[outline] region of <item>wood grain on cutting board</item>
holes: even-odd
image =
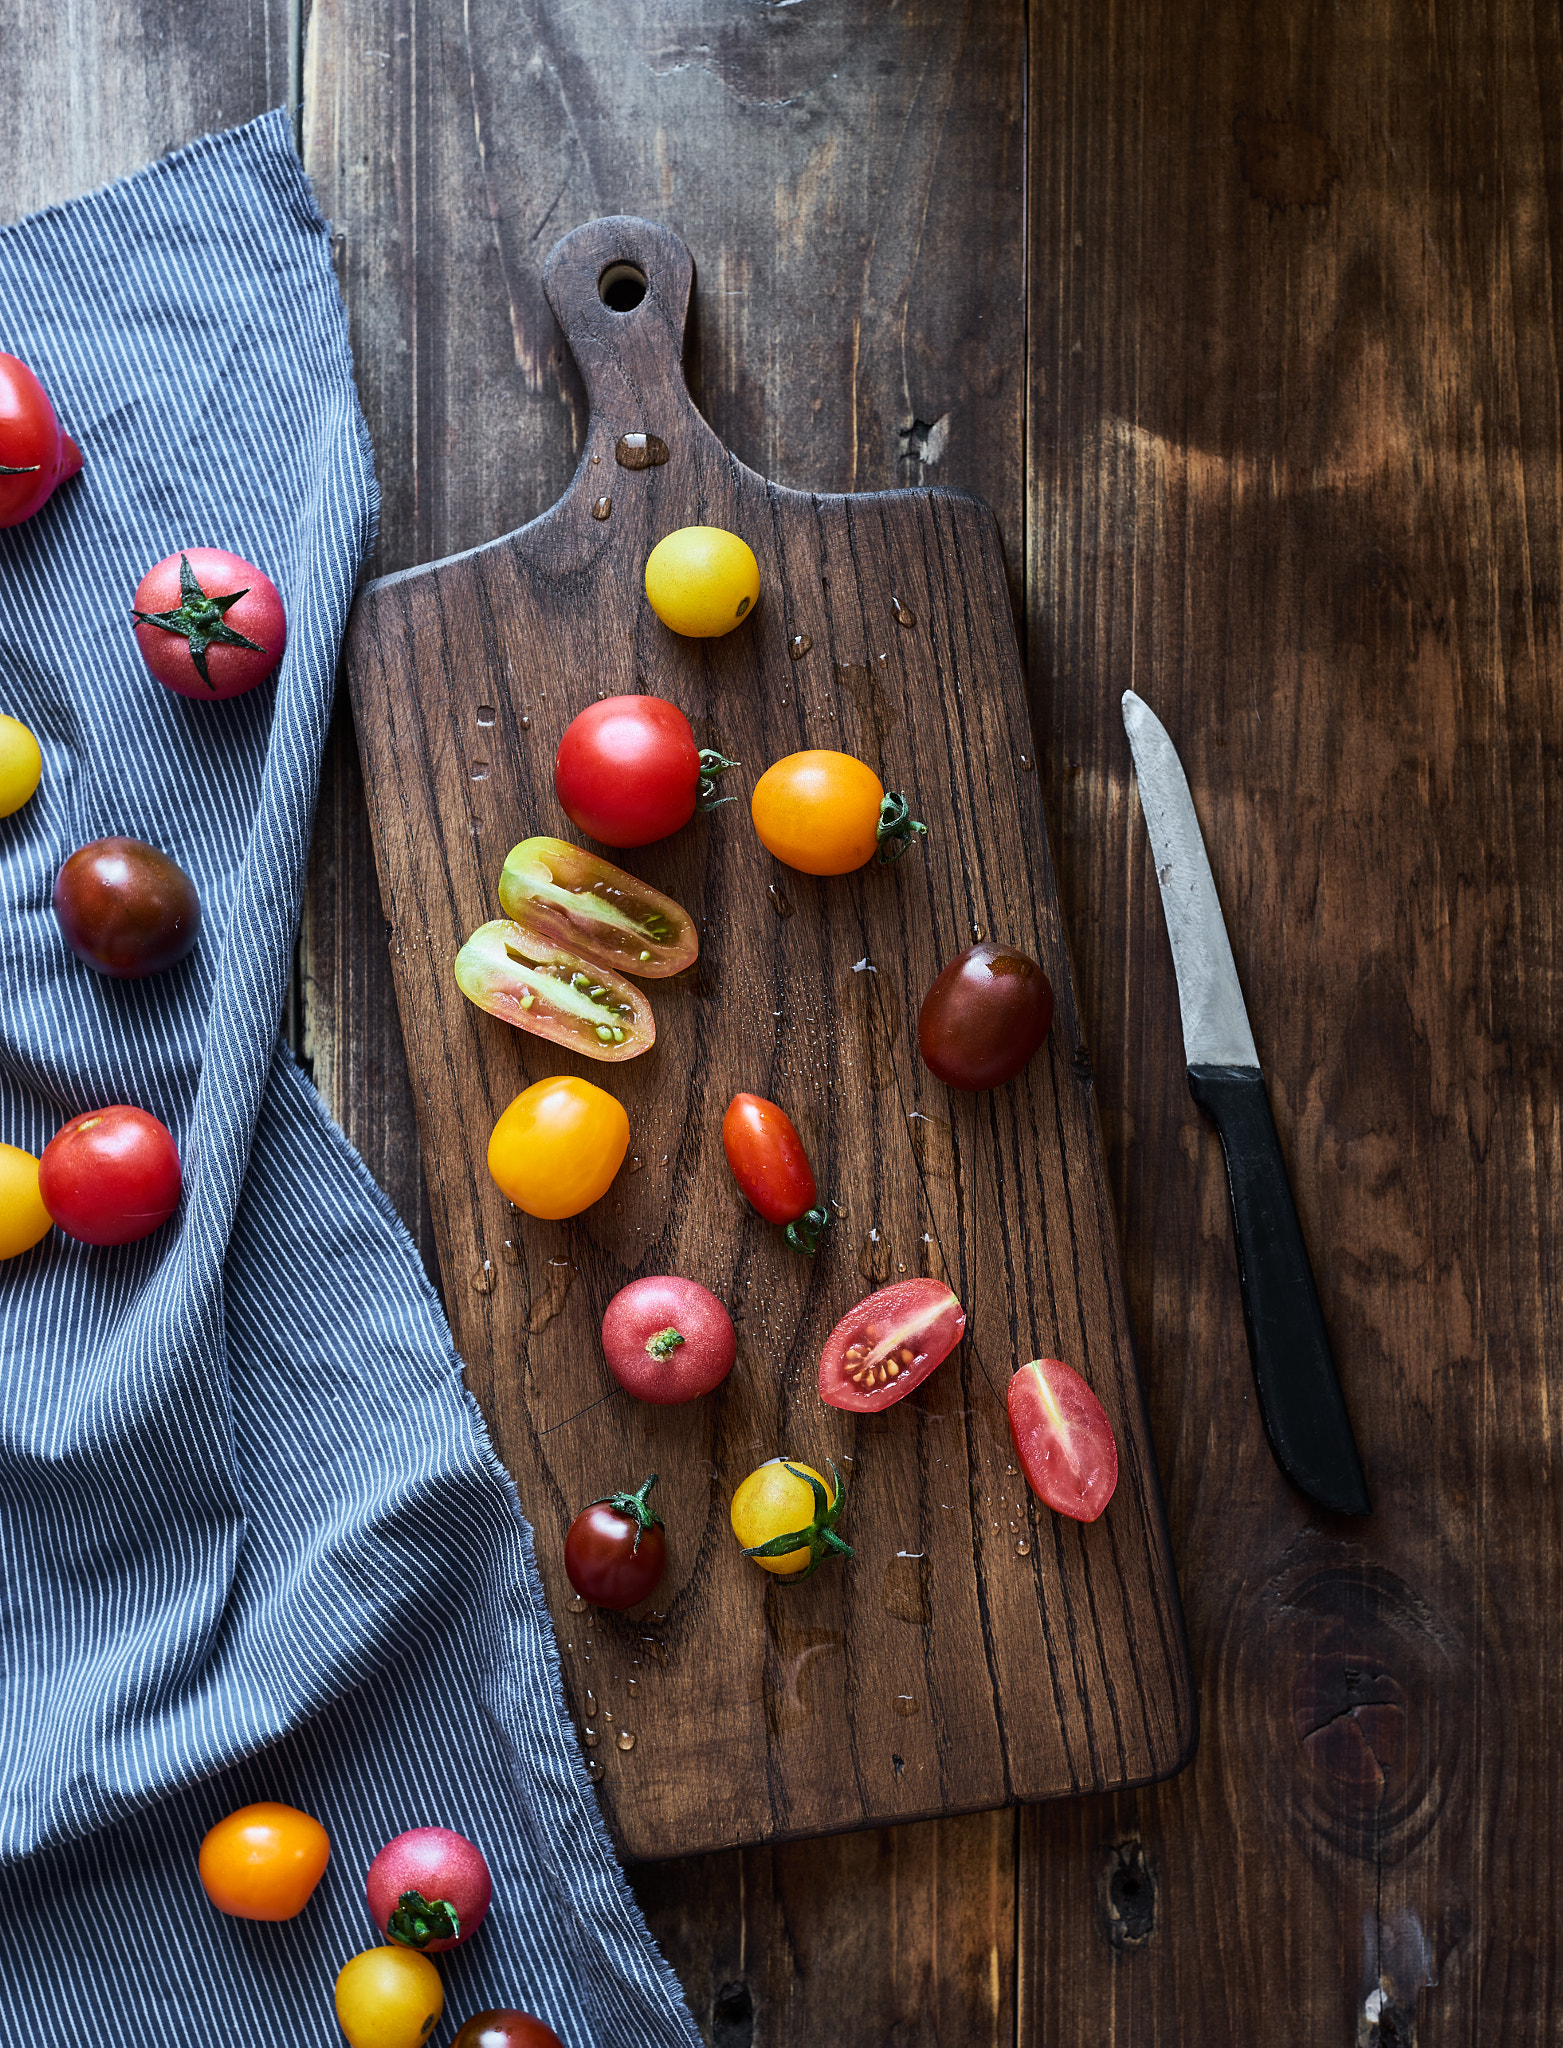
[[[486,549],[370,585],[355,611],[348,660],[446,1285],[457,1340],[527,1509],[609,1822],[627,1853],[648,1857],[1133,1783],[1177,1768],[1192,1744],[1192,1709],[1177,1601],[1132,1350],[1078,1029],[996,529],[981,501],[951,491],[816,497],[768,486],[725,451],[688,401],[679,365],[691,263],[675,235],[640,221],[606,220],[569,236],[550,262],[549,294],[583,371],[593,415],[573,488],[543,519]],[[647,986],[659,1025],[655,1050],[610,1072],[479,1013],[455,989],[450,963],[469,930],[497,913],[497,875],[509,846],[534,832],[574,834],[552,795],[551,762],[564,725],[597,696],[641,689],[681,704],[700,738],[743,760],[739,800],[626,863],[689,908],[701,927],[701,961],[684,976]],[[910,792],[930,837],[899,865],[824,882],[780,868],[757,842],[742,797],[767,763],[806,745],[840,745]],[[1043,961],[1060,999],[1046,1052],[1008,1089],[960,1097],[932,1080],[915,1053],[916,1009],[939,967],[981,933],[1016,943]],[[567,1224],[539,1223],[511,1209],[485,1170],[491,1124],[521,1087],[566,1070],[608,1086],[630,1113],[631,1157],[603,1202]],[[922,1390],[876,1418],[845,1417],[817,1400],[816,1359],[831,1325],[869,1287],[925,1271],[948,1278],[968,1311],[968,1341]],[[631,1277],[664,1270],[700,1278],[733,1307],[740,1361],[718,1396],[657,1410],[617,1392],[597,1341],[605,1303]],[[1008,1439],[1003,1395],[1015,1365],[1042,1353],[1067,1357],[1096,1387],[1121,1437],[1119,1496],[1096,1526],[1059,1521],[1029,1496]],[[853,1564],[786,1587],[742,1561],[727,1525],[727,1502],[745,1472],[779,1451],[847,1474]],[[739,1088],[771,1096],[791,1112],[839,1214],[818,1261],[803,1261],[739,1197],[720,1151],[720,1113]],[[672,1564],[652,1607],[628,1618],[571,1610],[561,1543],[577,1508],[656,1469]],[[648,610],[640,571],[655,540],[689,522],[739,531],[760,557],[763,593],[753,620],[716,642],[673,636]],[[614,261],[638,264],[651,288],[631,313],[604,306],[596,283]],[[661,437],[666,464],[628,469],[615,450],[629,432]]]

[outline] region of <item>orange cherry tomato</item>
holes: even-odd
[[[487,1154],[489,1171],[503,1193],[523,1211],[541,1219],[558,1220],[578,1214],[603,1196],[621,1166],[629,1144],[629,1122],[622,1105],[605,1091],[576,1077],[558,1076],[535,1083],[515,1097],[493,1127]]]
[[[209,1898],[219,1910],[236,1917],[260,1921],[279,1921],[294,1918],[309,1900],[327,1866],[331,1846],[325,1830],[312,1816],[283,1803],[264,1801],[242,1807],[216,1824],[205,1836],[199,1852],[199,1875]]]
[[[814,748],[790,755],[772,765],[759,779],[751,796],[751,814],[759,838],[776,859],[802,873],[832,877],[858,870],[877,855],[881,862],[895,860],[927,827],[910,817],[905,798],[898,792],[887,795],[879,779],[864,762],[844,753]]]

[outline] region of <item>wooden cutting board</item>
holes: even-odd
[[[692,260],[675,234],[641,220],[604,218],[563,239],[544,279],[591,401],[586,445],[570,491],[549,513],[490,546],[368,585],[353,612],[346,655],[450,1317],[471,1381],[533,1523],[570,1701],[610,1827],[624,1854],[650,1858],[1121,1786],[1172,1773],[1192,1754],[1196,1714],[1158,1480],[1139,1385],[997,531],[981,500],[942,489],[820,497],[768,485],[725,450],[691,404],[680,369]],[[579,839],[554,797],[551,765],[564,726],[596,696],[636,690],[672,699],[707,743],[741,759],[733,802],[663,843],[616,858],[690,909],[701,929],[699,965],[647,988],[659,1026],[652,1052],[613,1068],[577,1058],[477,1010],[455,988],[451,963],[468,932],[498,914],[497,877],[511,844],[536,833]],[[753,833],[746,796],[765,765],[811,745],[862,756],[931,829],[897,866],[821,881],[778,867]],[[1050,1041],[1017,1082],[987,1095],[956,1095],[934,1080],[916,1053],[918,1006],[940,967],[981,935],[1014,943],[1044,964],[1058,997]],[[540,1224],[511,1209],[485,1170],[491,1124],[523,1086],[564,1071],[608,1087],[629,1112],[632,1153],[605,1199],[572,1222]],[[918,1392],[877,1417],[854,1419],[818,1402],[816,1361],[833,1323],[870,1288],[919,1272],[947,1277],[969,1314],[966,1343]],[[603,1308],[630,1278],[663,1271],[699,1278],[730,1306],[739,1334],[738,1364],[715,1396],[657,1409],[618,1391],[599,1350]],[[1064,1357],[1095,1387],[1119,1435],[1122,1477],[1109,1510],[1089,1528],[1055,1517],[1029,1495],[1008,1436],[1004,1394],[1014,1367],[1040,1354]],[[753,1466],[780,1453],[846,1473],[853,1562],[789,1587],[742,1559],[727,1523],[731,1493]],[[738,1089],[772,1097],[792,1115],[838,1217],[812,1264],[746,1207],[724,1163],[719,1121]],[[652,1606],[628,1617],[581,1609],[563,1572],[563,1536],[580,1506],[657,1471],[670,1567]],[[716,642],[679,639],[649,611],[641,570],[659,537],[694,522],[739,532],[759,557],[763,591],[752,619]],[[621,436],[664,442],[665,463],[624,466]]]

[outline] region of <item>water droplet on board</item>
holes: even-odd
[[[1029,1540],[1024,1537],[1018,1537],[1015,1546],[1017,1556],[1026,1558],[1030,1553],[1030,1547]]]
[[[796,633],[790,638],[788,651],[792,660],[797,661],[803,658],[812,648],[812,639],[808,634]]]
[[[610,517],[612,509],[612,501],[609,495],[604,494],[597,497],[593,502],[591,509],[593,518],[598,521],[605,521]]]
[[[483,702],[476,707],[476,721],[479,727],[493,727],[496,721],[496,710],[494,706]]]
[[[569,1611],[573,1613],[580,1613],[586,1610],[588,1603],[579,1593],[573,1593],[566,1604]]]
[[[593,453],[590,457],[590,462],[592,466],[599,466],[601,462],[600,455]]]
[[[1023,771],[1034,772],[1034,761],[1028,756],[1023,754],[1018,757],[1018,765]]]
[[[636,1742],[636,1736],[634,1732],[628,1729],[621,1729],[616,1739],[618,1749],[622,1752],[628,1752],[634,1749]]]
[[[485,760],[473,760],[470,771],[470,779],[476,783],[488,779],[490,772],[490,764]]]
[[[575,1276],[575,1271],[569,1261],[550,1259],[545,1270],[544,1285],[533,1297],[529,1309],[528,1328],[530,1334],[538,1334],[554,1320],[562,1310]]]
[[[632,1156],[627,1169],[630,1174],[634,1174],[643,1170],[645,1161],[639,1156]]]
[[[930,1564],[925,1554],[903,1551],[886,1563],[881,1592],[882,1609],[892,1618],[915,1626],[927,1626],[931,1620],[929,1593]]]
[[[776,884],[772,883],[768,887],[768,896],[773,909],[778,916],[785,919],[793,915],[793,908],[784,894]]]
[[[871,1228],[863,1241],[858,1262],[860,1275],[877,1287],[888,1283],[894,1261],[890,1247],[882,1238],[877,1228]]]
[[[481,1267],[471,1275],[470,1282],[473,1291],[486,1295],[493,1291],[495,1277],[492,1261],[485,1258]]]
[[[638,1693],[640,1685],[640,1680],[632,1675],[626,1680],[628,1692],[633,1696]]]
[[[615,457],[620,466],[630,470],[641,470],[665,464],[669,460],[670,452],[668,445],[658,436],[646,432],[622,435],[615,446]]]
[[[877,969],[865,954],[862,959],[853,965],[852,973],[857,974],[866,972],[877,974]]]
[[[584,1697],[585,1711],[589,1717],[595,1717],[598,1710],[598,1704],[596,1696],[592,1690],[588,1689]]]
[[[916,1696],[906,1693],[895,1696],[893,1703],[896,1714],[903,1718],[911,1718],[919,1712]]]
[[[595,1728],[588,1726],[583,1730],[582,1741],[587,1748],[596,1748],[600,1742],[600,1736]]]
[[[600,1760],[591,1757],[586,1764],[586,1775],[591,1783],[599,1783],[604,1775],[604,1767]]]
[[[501,1258],[504,1263],[515,1266],[520,1264],[520,1253],[519,1249],[513,1240],[508,1239],[503,1242],[501,1250]]]
[[[973,940],[977,942],[982,942],[985,938],[986,934],[983,926],[979,924],[973,924],[971,928]]]
[[[895,608],[898,623],[904,628],[913,628],[916,624],[916,616],[894,595],[891,600]]]
[[[880,677],[868,663],[837,663],[837,672],[853,703],[865,734],[873,746],[876,768],[883,769],[883,745],[900,721],[901,713],[891,702]]]
[[[522,730],[529,730],[531,725],[531,720],[529,715],[523,715],[520,719],[519,723]]]

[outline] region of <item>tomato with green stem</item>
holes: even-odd
[[[499,882],[500,905],[506,915],[542,938],[575,952],[583,962],[645,979],[673,976],[691,965],[698,956],[698,936],[693,919],[681,905],[593,853],[560,840],[539,835],[510,849]]]
[[[182,696],[219,700],[237,696],[259,685],[280,663],[286,646],[286,623],[280,593],[261,569],[226,550],[193,546],[165,558],[146,573],[136,591],[132,612],[133,631],[148,669],[165,686]]]
[[[698,811],[710,811],[734,799],[718,793],[716,778],[739,765],[715,749],[699,748],[686,715],[674,704],[652,695],[615,695],[590,704],[568,724],[556,754],[553,779],[560,804],[575,825],[590,836],[614,848],[632,848],[658,841],[681,829]]]
[[[855,1553],[836,1531],[845,1503],[845,1485],[833,1462],[829,1460],[830,1482],[812,1466],[778,1457],[760,1466],[739,1485],[730,1504],[730,1523],[744,1554],[769,1573],[796,1584],[812,1576],[826,1555],[850,1559]]]
[[[787,1113],[768,1100],[743,1091],[733,1097],[723,1118],[722,1141],[730,1169],[747,1200],[767,1222],[785,1226],[788,1243],[811,1258],[817,1252],[820,1233],[829,1224],[829,1211],[818,1202],[816,1181],[802,1142]]]
[[[60,483],[77,474],[82,466],[81,450],[60,427],[49,397],[33,371],[13,355],[0,353],[0,528],[18,525],[40,510]]]
[[[817,876],[836,876],[855,871],[876,857],[882,865],[899,858],[928,827],[912,817],[904,794],[887,791],[867,764],[845,753],[815,749],[789,755],[764,771],[751,794],[751,815],[760,840],[773,856],[794,870]]]
[[[636,1491],[620,1491],[591,1503],[573,1520],[565,1540],[565,1572],[578,1596],[597,1606],[620,1612],[638,1604],[653,1594],[665,1571],[667,1552],[664,1525],[649,1505],[648,1496],[659,1475],[652,1473]]]
[[[391,1941],[431,1954],[451,1949],[470,1939],[484,1920],[492,1898],[492,1880],[486,1860],[473,1842],[447,1827],[427,1826],[406,1831],[386,1844],[376,1855],[366,1877],[366,1901],[375,1924]]]

